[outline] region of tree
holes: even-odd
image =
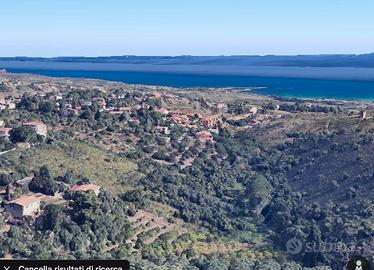
[[[79,211],[88,209],[92,210],[96,209],[99,203],[98,198],[93,192],[74,192],[72,196],[72,205],[75,211]]]
[[[33,129],[29,127],[21,126],[22,127],[13,128],[10,132],[10,139],[13,143],[24,142],[35,142],[37,139],[36,134],[33,130]]]
[[[54,195],[55,193],[58,189],[58,185],[53,179],[47,166],[43,165],[39,170],[34,176],[32,180],[29,184],[29,190],[35,192],[40,192],[47,195]]]
[[[4,216],[0,216],[0,228],[1,228],[6,224]]]
[[[22,97],[21,101],[17,104],[17,107],[23,109],[24,109],[30,112],[38,110],[39,105],[40,101],[38,97],[34,96],[24,96],[26,97]]]
[[[0,152],[9,150],[13,147],[15,146],[10,142],[9,141],[9,140],[4,137],[1,137],[0,140]]]
[[[44,210],[44,215],[43,215],[39,218],[37,220],[35,224],[36,228],[43,230],[53,230],[61,221],[63,213],[63,209],[59,206],[55,205],[47,205]]]
[[[49,101],[45,101],[47,102],[42,102],[39,106],[39,111],[42,113],[48,113],[52,112],[55,108],[55,104]]]
[[[90,108],[88,107],[84,107],[80,116],[80,118],[89,120],[93,121],[94,119],[94,115]]]
[[[10,175],[2,173],[1,175],[0,173],[0,184],[1,186],[5,186],[9,184],[9,182],[10,184],[12,180],[10,176]]]
[[[72,200],[70,204],[73,210],[73,218],[76,223],[80,225],[81,225],[87,222],[87,221],[91,222],[95,215],[95,211],[96,211],[99,205],[99,201],[97,196],[92,191],[90,192],[73,192],[72,195]]]
[[[141,191],[137,190],[130,190],[120,195],[120,197],[123,201],[130,202],[134,203],[137,207],[143,207],[146,205],[146,201]]]
[[[159,160],[164,160],[168,157],[166,153],[164,152],[166,151],[160,150],[158,151],[152,155],[152,158]]]

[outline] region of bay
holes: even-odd
[[[94,70],[38,69],[27,69],[11,68],[7,71],[15,73],[28,73],[56,77],[88,78],[123,82],[131,84],[139,84],[178,87],[219,87],[246,88],[252,88],[249,92],[259,94],[286,97],[313,98],[343,99],[348,100],[374,100],[374,82],[370,81],[325,79],[316,79],[277,77],[269,77],[238,75],[190,74],[186,73],[127,71],[118,71],[108,70],[104,71]]]

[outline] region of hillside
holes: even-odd
[[[301,269],[342,269],[348,258],[358,253],[372,258],[374,227],[373,191],[374,107],[372,103],[274,98],[242,93],[227,89],[178,89],[125,84],[93,80],[63,79],[3,73],[0,79],[2,90],[0,94],[0,180],[2,199],[0,250],[2,257],[43,259],[50,258],[128,258],[135,269],[274,269],[278,270]],[[15,218],[7,206],[26,195],[41,203],[38,211]],[[303,246],[297,253],[289,245],[294,239]],[[325,250],[329,244],[355,248]]]

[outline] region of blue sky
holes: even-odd
[[[2,0],[1,5],[0,28],[0,56],[49,56],[84,55],[88,56],[133,54],[140,55],[184,55],[280,54],[358,53],[374,52],[374,0],[212,0],[60,0]]]

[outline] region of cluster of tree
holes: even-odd
[[[280,104],[279,109],[283,111],[294,112],[312,112],[329,113],[333,113],[340,112],[340,111],[339,107],[333,106],[324,106],[316,105],[312,104],[308,105],[304,103],[297,103],[293,104],[287,103],[284,103]]]
[[[218,233],[231,233],[237,230],[245,230],[249,228],[249,224],[253,222],[254,212],[265,205],[265,201],[269,200],[272,188],[270,183],[263,174],[254,172],[249,169],[243,171],[240,157],[255,156],[258,150],[251,140],[244,142],[238,142],[238,139],[233,138],[219,137],[215,145],[209,145],[196,157],[192,166],[182,169],[178,166],[165,167],[155,166],[151,171],[147,165],[148,174],[142,181],[144,187],[150,191],[151,199],[166,203],[178,209],[176,216],[187,222],[200,224]],[[207,156],[212,156],[208,160]]]
[[[89,193],[66,193],[65,198],[71,200],[68,207],[50,205],[44,209],[44,213],[32,226],[13,227],[1,241],[3,254],[10,253],[19,257],[32,258],[119,258],[129,256],[129,248],[126,243],[132,232],[125,215],[134,214],[137,209],[146,207],[149,199],[173,206],[176,210],[175,217],[181,218],[186,222],[198,224],[207,228],[215,235],[224,236],[248,232],[257,233],[263,226],[274,231],[273,242],[279,249],[284,250],[289,239],[293,238],[323,246],[333,237],[345,243],[355,242],[364,247],[374,235],[369,219],[373,217],[373,198],[359,199],[361,188],[352,181],[364,181],[369,190],[374,173],[370,162],[364,162],[370,154],[374,140],[369,136],[351,138],[341,134],[306,137],[298,133],[289,133],[289,137],[295,138],[294,142],[275,146],[267,146],[253,139],[250,132],[239,132],[234,135],[225,130],[220,130],[220,134],[215,137],[215,144],[191,146],[187,138],[192,135],[177,127],[172,129],[170,144],[162,143],[162,136],[156,136],[155,127],[165,124],[162,116],[151,108],[117,116],[99,111],[98,106],[94,101],[90,106],[84,102],[102,94],[97,91],[72,91],[65,97],[74,106],[82,106],[81,114],[76,119],[62,119],[82,131],[99,130],[104,134],[108,132],[119,132],[129,139],[133,136],[140,138],[137,149],[119,156],[138,160],[139,171],[145,175],[138,187],[117,197],[105,192],[98,197]],[[146,265],[151,269],[154,265],[174,266],[180,264],[187,269],[302,269],[299,265],[269,260],[263,264],[249,260],[213,257],[196,255],[190,250],[175,258],[175,253],[161,254],[153,250],[144,249],[140,257],[131,257],[134,265],[140,269]],[[305,193],[298,190],[291,184],[298,181],[304,181],[305,186],[316,185],[322,170],[324,175],[334,175],[324,170],[338,161],[337,157],[349,155],[354,158],[343,160],[355,166],[347,166],[351,171],[334,172],[342,179],[334,179],[325,186],[328,193],[341,181],[348,196],[331,203],[312,201]],[[302,265],[312,267],[320,264],[331,265],[336,269],[341,269],[346,253],[312,251],[291,257]],[[35,175],[29,186],[29,190],[51,195],[62,188],[60,182],[67,183],[71,177],[67,175],[54,180],[47,167],[42,167]],[[28,113],[41,114],[52,122],[61,121],[54,107],[45,100],[37,97],[24,97],[18,106],[23,116]],[[294,111],[338,112],[337,107],[309,106],[298,102],[294,104],[284,104],[281,110]],[[37,139],[27,128],[15,128],[11,135],[11,142],[32,142]],[[140,96],[128,94],[123,100],[107,100],[109,106],[134,106]],[[193,165],[182,168],[175,158],[180,153],[182,162],[193,157]],[[141,124],[124,127],[121,122],[135,116]],[[3,174],[0,178],[0,184],[7,184],[15,179]],[[152,159],[170,161],[171,165],[161,165]],[[158,101],[149,99],[149,104],[159,107]],[[167,241],[159,246],[169,247]],[[182,140],[183,133],[189,135]],[[251,240],[241,236],[243,241]],[[367,149],[360,152],[356,149]],[[344,200],[351,202],[345,205]]]
[[[54,102],[47,100],[37,96],[23,96],[17,106],[18,109],[23,109],[30,112],[37,112],[42,114],[55,113],[58,111],[58,108]]]
[[[48,205],[44,208],[43,213],[33,224],[25,224],[21,226],[12,226],[9,232],[1,236],[0,240],[1,244],[0,252],[2,256],[9,253],[18,258],[40,259],[97,258],[104,258],[108,257],[107,251],[117,246],[127,247],[126,240],[132,236],[133,232],[126,215],[127,205],[119,198],[103,190],[98,197],[92,192],[85,193],[81,192],[66,194],[66,196],[69,200],[69,205]]]
[[[39,192],[48,195],[52,195],[52,197],[55,193],[55,192],[59,190],[59,186],[57,182],[55,181],[54,180],[47,166],[42,166],[39,170],[39,171],[35,173],[33,178],[31,182],[30,182],[28,186],[30,191],[36,192],[37,193]]]
[[[9,138],[12,143],[30,143],[41,142],[43,141],[43,137],[42,136],[38,136],[33,129],[27,126],[19,126],[21,127],[16,127],[11,130],[10,132],[10,136]]]
[[[346,155],[361,145],[367,146],[373,142],[366,137],[339,139],[333,139],[334,135],[315,137],[293,136],[297,139],[292,144],[288,143],[274,147],[265,146],[251,139],[248,133],[238,133],[233,136],[223,132],[216,139],[216,143],[205,148],[198,154],[192,166],[182,169],[177,165],[160,167],[147,165],[145,171],[149,174],[141,181],[150,199],[171,205],[179,210],[174,216],[181,218],[186,222],[197,223],[210,229],[212,233],[227,234],[250,230],[252,224],[263,224],[277,233],[272,240],[279,249],[285,250],[287,241],[295,237],[304,243],[311,242],[322,247],[332,239],[337,239],[346,244],[354,242],[364,248],[374,233],[367,218],[373,216],[373,211],[370,210],[373,203],[372,199],[356,201],[354,205],[349,206],[341,202],[330,204],[323,204],[307,202],[303,193],[293,191],[289,185],[293,171],[297,168],[304,168],[315,162],[317,157],[323,158],[328,151],[333,156],[339,153]],[[332,265],[334,269],[340,269],[349,253],[322,250],[320,251],[301,253],[291,257],[309,268],[318,265]],[[317,170],[304,181],[313,181],[314,174],[318,175]],[[357,189],[352,192],[353,184],[349,191],[355,196]],[[368,163],[363,163],[364,169],[368,170]],[[361,217],[362,221],[357,221],[352,217]],[[304,153],[311,154],[304,157]]]
[[[7,186],[8,184],[12,184],[14,181],[19,180],[22,176],[21,174],[17,172],[14,172],[9,174],[7,173],[0,173],[0,186]]]
[[[4,137],[0,137],[0,152],[6,151],[12,149],[14,146],[14,144]]]
[[[279,234],[273,239],[280,249],[284,249],[288,240],[296,238],[304,244],[308,243],[315,248],[291,257],[309,267],[320,264],[329,265],[336,269],[342,269],[345,263],[346,258],[370,246],[370,240],[374,235],[374,231],[370,226],[370,219],[374,214],[372,207],[374,203],[372,196],[365,196],[361,198],[357,195],[364,188],[356,189],[357,181],[370,189],[370,183],[367,178],[359,174],[368,174],[369,178],[374,169],[369,163],[361,163],[357,161],[357,156],[363,153],[370,153],[373,146],[370,141],[358,137],[341,134],[333,134],[329,135],[313,135],[298,139],[291,144],[282,145],[275,148],[269,148],[262,152],[260,158],[253,158],[250,162],[253,168],[257,170],[261,169],[269,178],[274,188],[271,197],[270,203],[262,210],[263,222],[270,228]],[[334,183],[344,182],[344,188],[334,189]],[[330,245],[340,246],[346,248],[326,248]],[[358,142],[365,142],[365,147],[360,147]],[[330,175],[329,179],[325,179],[323,175]],[[354,244],[354,250],[347,248]],[[351,197],[344,195],[346,191]],[[354,174],[354,178],[349,177]]]

